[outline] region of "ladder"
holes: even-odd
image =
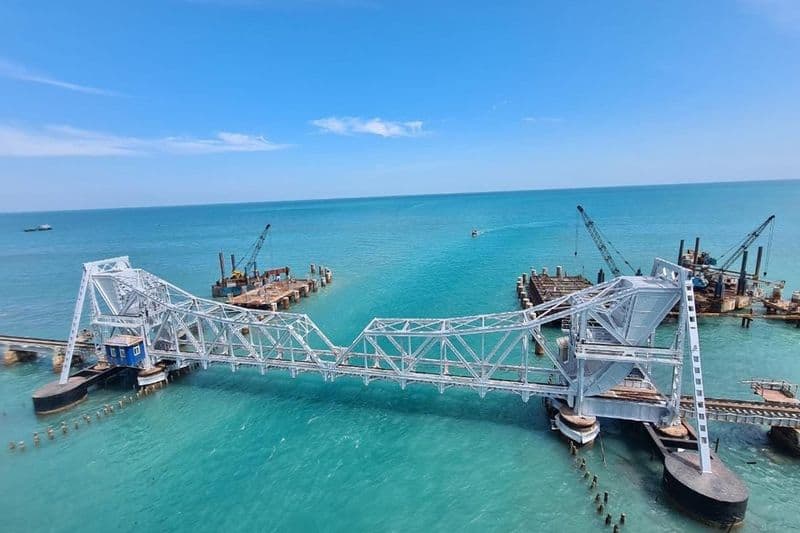
[[[59,383],[64,384],[68,383],[71,367],[71,362],[74,351],[81,319],[84,302],[90,277],[88,269],[85,266],[82,278],[72,322],[66,351],[60,376]]]
[[[691,356],[695,412],[697,425],[698,445],[700,460],[701,473],[711,473],[710,449],[707,422],[706,406],[701,365],[699,338],[692,280],[688,279],[684,283],[682,302],[686,311],[686,325]]]

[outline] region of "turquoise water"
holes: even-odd
[[[453,530],[476,531],[585,531],[604,527],[591,502],[594,495],[580,479],[563,444],[550,431],[540,403],[495,393],[482,400],[474,393],[428,389],[342,379],[328,385],[316,376],[299,377],[215,368],[194,373],[112,416],[33,449],[30,433],[120,397],[122,390],[97,391],[75,412],[43,419],[33,416],[29,393],[54,378],[47,361],[0,369],[0,442],[27,440],[25,453],[0,451],[0,523],[3,531],[133,530],[252,531]],[[516,309],[514,282],[519,273],[535,267],[563,265],[569,273],[583,272],[592,280],[602,261],[582,227],[576,227],[575,205],[580,202],[632,264],[648,270],[654,256],[675,259],[679,240],[703,236],[703,248],[720,254],[773,212],[777,218],[768,278],[787,280],[787,289],[800,289],[800,181],[504,193],[0,215],[0,333],[66,338],[83,261],[119,255],[199,295],[206,295],[218,272],[217,251],[244,253],[266,221],[274,225],[260,263],[306,271],[309,263],[324,264],[334,270],[334,283],[294,308],[310,315],[335,343],[347,344],[373,316],[449,316]],[[706,319],[700,324],[707,395],[749,398],[748,389],[737,381],[754,376],[772,376],[800,382],[800,331],[782,324],[757,321],[745,331],[731,319]],[[632,426],[603,421],[603,444],[586,453],[591,470],[600,477],[600,489],[610,493],[612,514],[627,513],[630,531],[700,531],[704,528],[673,511],[660,489],[660,466],[631,434]],[[751,495],[745,531],[800,529],[794,503],[800,487],[800,462],[772,449],[763,428],[712,424],[712,439],[720,437],[720,456],[749,484]],[[20,229],[45,222],[55,226],[52,232],[24,233]],[[483,231],[479,238],[469,237],[473,226]]]

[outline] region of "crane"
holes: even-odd
[[[621,271],[613,257],[609,249],[609,245],[623,262],[637,275],[641,275],[641,270],[635,270],[632,266],[613,245],[613,244],[604,237],[595,223],[588,215],[582,206],[578,204],[577,209],[581,216],[585,226],[589,234],[593,240],[614,277],[618,277],[622,275]]]
[[[767,227],[770,227],[771,233],[774,229],[774,223],[775,215],[770,215],[767,219],[751,232],[738,245],[735,245],[728,249],[720,258],[720,259],[736,248],[735,252],[722,263],[716,270],[725,271],[735,263],[737,259],[741,257],[743,253],[760,236]],[[769,260],[769,251],[768,249],[767,260]],[[770,246],[772,239],[770,236]]]
[[[248,253],[243,269],[240,268],[245,258],[241,259],[236,263],[231,277],[236,277],[238,271],[245,279],[251,271],[253,276],[257,276],[257,258],[264,243],[271,224],[268,223],[254,243]]]

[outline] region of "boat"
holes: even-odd
[[[478,236],[478,231],[477,229],[473,229],[471,233],[471,235],[473,238]]]
[[[23,230],[26,232],[45,231],[49,231],[53,229],[51,225],[47,224],[41,224],[41,225],[31,228],[27,228]]]

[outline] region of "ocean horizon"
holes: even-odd
[[[614,189],[651,188],[684,186],[723,185],[794,182],[800,181],[800,178],[774,178],[766,179],[688,181],[667,182],[661,183],[605,185],[569,187],[546,187],[526,189],[492,190],[449,192],[416,193],[400,194],[306,198],[269,200],[265,199],[243,202],[204,202],[179,204],[126,205],[109,207],[58,209],[10,210],[6,212],[0,204],[0,215],[39,213],[128,209],[173,208],[188,207],[240,206],[253,205],[333,201],[404,198],[448,196],[461,196],[503,194],[545,191],[585,191]]]

